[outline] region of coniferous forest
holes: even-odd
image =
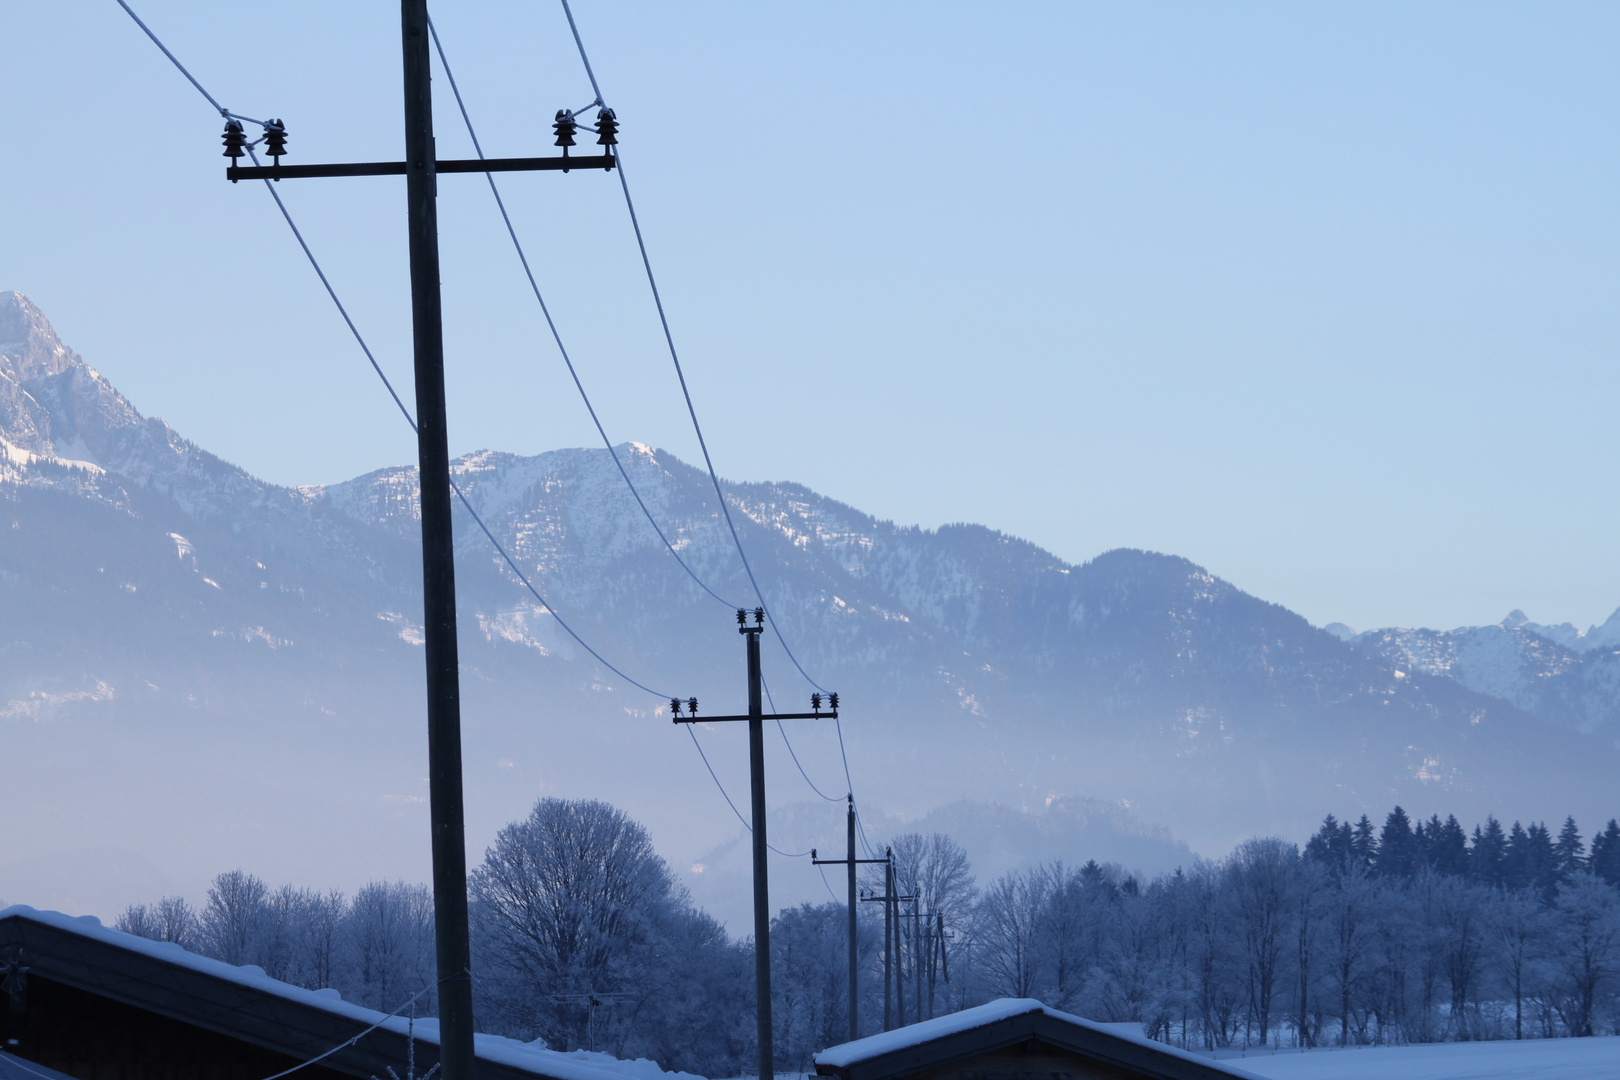
[[[1620,1033],[1620,827],[1613,818],[1587,841],[1572,818],[1557,829],[1488,819],[1469,831],[1454,817],[1415,822],[1398,806],[1381,823],[1327,818],[1303,848],[1276,838],[1249,839],[1221,861],[1202,861],[1147,881],[1109,863],[1044,863],[980,883],[966,851],[948,836],[907,834],[892,838],[899,894],[918,897],[901,908],[893,1020],[911,1022],[1005,996],[1030,997],[1095,1020],[1140,1022],[1148,1036],[1191,1049],[1262,1045],[1303,1046],[1564,1037]],[[692,905],[638,823],[604,802],[542,799],[526,819],[507,825],[470,876],[479,1028],[563,1050],[598,1050],[712,1076],[745,1073],[753,1059],[753,948]],[[349,1000],[388,1011],[433,982],[432,903],[427,887],[377,881],[349,895],[267,884],[240,869],[217,876],[200,910],[175,896],[127,908],[117,928],[163,940],[306,987],[335,987]],[[831,901],[779,911],[772,930],[773,1004],[780,1069],[803,1070],[811,1054],[848,1036],[845,905]],[[863,1033],[879,1030],[884,1016],[883,904],[862,903],[859,940]],[[431,989],[417,1001],[418,1015],[432,1013]],[[862,891],[881,892],[881,875]]]

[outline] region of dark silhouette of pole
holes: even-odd
[[[749,730],[754,921],[756,964],[756,1022],[758,1046],[758,1080],[774,1080],[769,937],[770,915],[768,882],[763,723],[763,695],[759,639],[765,619],[764,608],[754,608],[754,625],[749,625],[746,610],[737,609],[738,632],[747,638],[748,713],[741,715],[699,717],[697,698],[687,700],[688,716],[681,716],[682,701],[672,698],[670,705],[674,723],[746,721]],[[826,695],[830,711],[821,712],[823,694],[814,693],[811,712],[773,714],[772,719],[838,719],[838,693]]]
[[[466,882],[456,612],[444,373],[429,45],[426,0],[401,0],[408,221],[422,536],[432,867],[443,1080],[473,1080],[475,1063]]]
[[[856,833],[856,822],[852,792],[847,798],[847,871],[849,1014],[849,1037],[852,1042],[859,1038],[858,955],[857,892]]]
[[[847,798],[847,854],[845,859],[820,859],[816,849],[811,850],[812,864],[817,865],[841,864],[847,866],[848,896],[848,966],[849,999],[849,1037],[852,1042],[859,1037],[858,987],[858,943],[856,866],[860,864],[888,863],[888,859],[857,859],[855,850],[856,824],[853,796],[849,794]]]
[[[756,1019],[758,1046],[758,1080],[772,1080],[774,1072],[769,933],[770,919],[768,884],[762,692],[759,640],[761,625],[742,628],[747,641],[748,721],[750,758],[754,925],[756,960]]]
[[[550,157],[437,161],[432,121],[430,38],[426,0],[401,0],[405,161],[284,166],[286,127],[280,119],[262,121],[270,166],[237,167],[247,143],[240,120],[228,119],[225,132],[227,179],[291,180],[296,178],[389,175],[406,177],[421,524],[423,544],[423,586],[432,866],[441,1048],[442,1080],[475,1080],[460,726],[457,634],[436,200],[439,173],[562,171],[584,167],[610,170],[616,166],[617,123],[599,121],[597,131],[602,154],[586,158]]]
[[[892,915],[893,880],[892,849],[886,849],[884,907],[885,931],[884,979],[885,981],[884,1030],[891,1030],[893,1026],[892,1003],[892,993],[893,971],[892,966],[894,930]]]

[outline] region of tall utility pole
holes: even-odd
[[[461,761],[458,660],[451,501],[443,362],[443,344],[436,206],[436,163],[432,118],[430,58],[426,0],[402,0],[402,23],[409,249],[419,455],[419,490],[423,543],[424,625],[428,721],[431,846],[443,1080],[472,1080],[475,1068]]]
[[[561,157],[446,161],[436,160],[432,120],[430,38],[426,0],[401,0],[406,160],[402,161],[282,166],[287,132],[279,119],[264,124],[271,166],[236,166],[247,147],[242,125],[232,118],[225,129],[228,180],[375,175],[405,175],[406,183],[422,538],[432,866],[442,1080],[473,1080],[475,1065],[465,856],[456,611],[436,202],[437,175],[443,173],[614,168],[617,121],[605,107],[597,114],[601,156],[567,158],[577,125],[571,112],[559,113],[555,130]]]
[[[924,1016],[924,967],[931,962],[931,954],[926,951],[922,941],[928,934],[924,928],[939,913],[921,912],[920,897],[915,895],[901,899],[912,901],[913,910],[910,914],[911,924],[912,959],[914,971],[914,993],[915,1017],[918,1022],[931,1018],[932,994],[928,995],[928,1016]]]
[[[769,936],[770,915],[768,883],[763,724],[764,715],[759,637],[764,627],[765,611],[755,607],[753,625],[748,623],[748,612],[739,608],[736,613],[739,633],[745,636],[748,686],[748,714],[699,718],[697,698],[687,699],[688,716],[681,716],[682,701],[671,699],[672,720],[676,723],[698,723],[744,721],[749,725],[754,922],[756,963],[756,1020],[758,1047],[758,1080],[774,1080]],[[821,711],[822,694],[814,693],[811,713],[773,714],[772,719],[838,719],[838,694],[828,694],[829,711]]]
[[[884,893],[863,898],[865,902],[881,902],[883,906],[885,924],[884,955],[884,1007],[883,1030],[887,1031],[893,1029],[895,1016],[891,1006],[898,1005],[899,1025],[904,1027],[903,974],[899,969],[898,903],[916,898],[898,896],[895,891],[896,877],[893,862],[892,848],[886,848],[884,879]]]
[[[887,863],[889,859],[857,859],[855,847],[856,839],[856,821],[852,793],[847,795],[847,855],[845,859],[820,859],[815,848],[810,851],[814,865],[847,864],[848,900],[848,935],[849,1037],[851,1041],[859,1038],[857,924],[857,865],[867,863]]]

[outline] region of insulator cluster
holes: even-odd
[[[614,111],[608,107],[602,106],[598,111],[597,123],[596,128],[598,135],[597,144],[604,146],[612,146],[617,144],[618,123]]]
[[[562,109],[557,111],[553,127],[556,138],[554,145],[564,148],[565,157],[568,148],[576,145],[575,136],[578,126],[572,110]]]
[[[264,131],[265,153],[279,164],[279,158],[286,154],[287,133],[283,121],[279,119],[266,120]]]
[[[698,715],[698,701],[695,697],[691,697],[684,703],[686,707],[688,715],[695,717]],[[673,717],[682,715],[683,702],[677,698],[672,698],[669,703]]]
[[[222,137],[224,145],[223,155],[234,161],[244,156],[246,140],[244,129],[241,123],[234,119],[228,119]]]

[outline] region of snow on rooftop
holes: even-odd
[[[1254,1074],[1207,1057],[1191,1054],[1144,1036],[1139,1023],[1099,1023],[1051,1008],[1036,999],[1001,998],[983,1005],[828,1048],[815,1056],[815,1064],[844,1069],[856,1063],[1019,1016],[1040,1012],[1051,1018],[1114,1037],[1171,1056],[1195,1062],[1253,1080]]]
[[[1246,1056],[1241,1059],[1243,1069],[1267,1080],[1620,1080],[1620,1036],[1590,1038],[1454,1043],[1390,1047],[1358,1047]]]
[[[175,944],[154,941],[104,927],[96,916],[76,917],[17,904],[0,910],[0,920],[18,917],[95,940],[352,1020],[359,1030],[380,1023],[380,1028],[405,1036],[409,1021],[404,1017],[385,1018],[382,1012],[343,1001],[336,989],[307,990],[270,978],[254,964],[240,967],[192,953]],[[564,1080],[703,1080],[693,1074],[667,1072],[649,1059],[623,1060],[592,1051],[559,1052],[500,1036],[480,1034],[474,1039],[477,1058]],[[414,1032],[421,1041],[438,1045],[438,1020],[417,1018]]]

